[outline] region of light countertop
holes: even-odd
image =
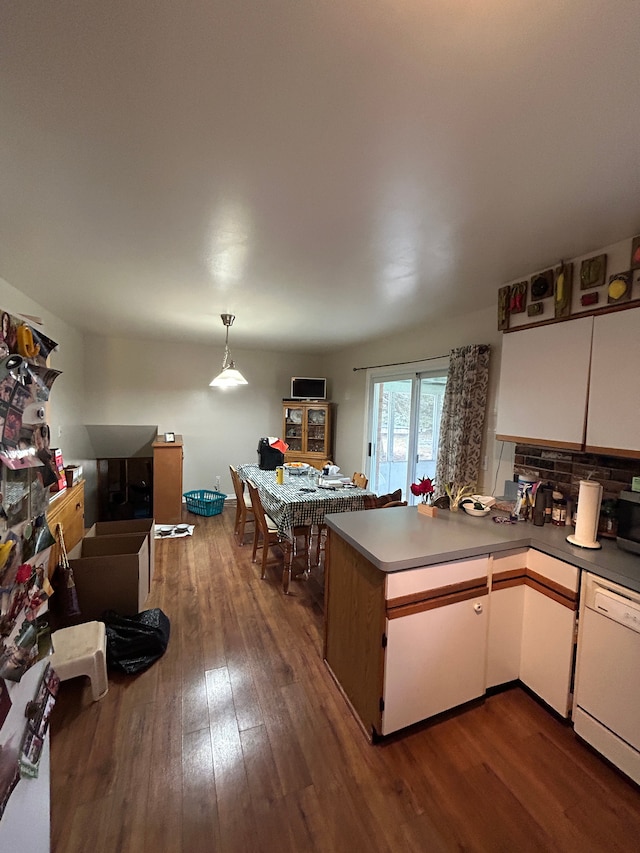
[[[538,528],[528,521],[515,524],[500,524],[493,522],[491,515],[481,518],[469,516],[462,511],[455,513],[442,509],[436,518],[419,514],[416,507],[397,507],[385,509],[328,514],[324,519],[327,525],[383,572],[394,572],[492,553],[530,547],[613,581],[640,593],[640,556],[619,549],[614,540],[600,539],[602,549],[585,549],[569,544],[565,537],[574,530],[571,526],[560,527],[550,524]]]

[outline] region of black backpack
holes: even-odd
[[[259,440],[257,451],[259,459],[259,468],[265,470],[274,470],[279,466],[284,465],[284,454],[279,450],[269,445],[268,439],[262,436]]]

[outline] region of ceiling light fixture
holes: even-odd
[[[248,382],[236,368],[234,363],[230,356],[229,348],[228,344],[229,328],[233,323],[236,315],[228,314],[220,314],[221,318],[226,330],[225,349],[221,374],[218,375],[209,383],[211,387],[228,388],[248,384]]]

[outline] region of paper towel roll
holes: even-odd
[[[601,546],[596,539],[603,489],[600,483],[590,480],[580,480],[579,489],[575,533],[567,537],[567,540],[573,544],[586,548],[600,548]]]

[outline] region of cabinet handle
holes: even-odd
[[[480,603],[476,603],[473,608],[475,612],[475,613],[479,614],[483,612],[483,605]]]
[[[75,509],[78,510],[81,508],[81,503],[77,503]]]

